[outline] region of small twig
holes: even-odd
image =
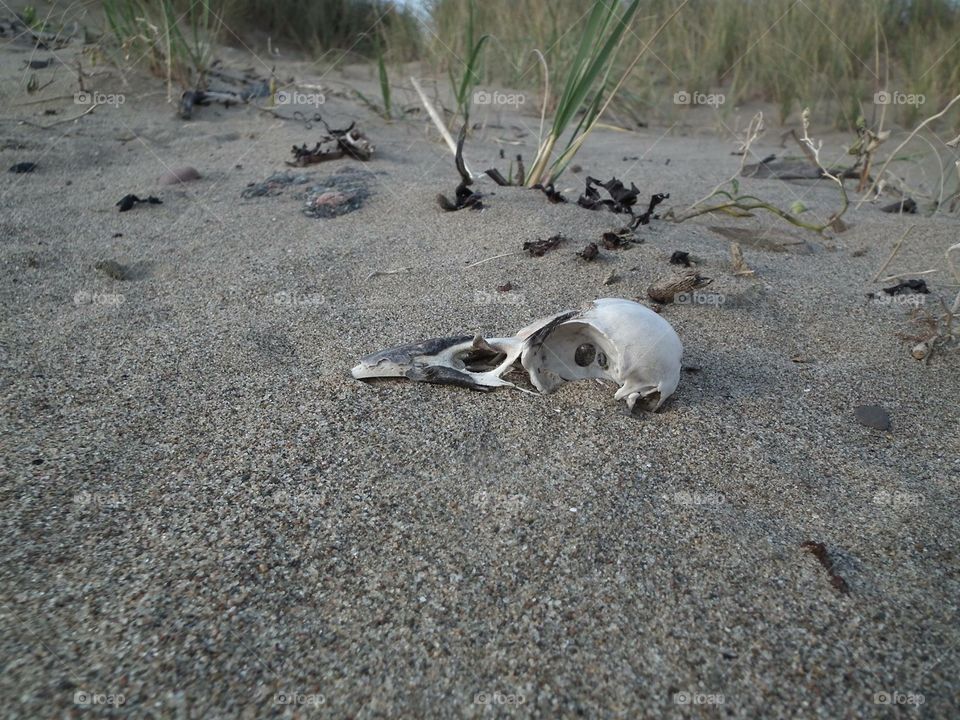
[[[788,134],[797,142],[804,154],[813,166],[819,169],[820,167],[819,161],[816,155],[811,150],[810,146],[802,140],[797,134],[795,128],[791,128]]]
[[[25,120],[20,121],[21,124],[24,124],[41,129],[47,129],[66,123],[74,121],[90,113],[102,103],[93,103],[91,106],[81,113],[75,116],[67,118],[45,125],[38,124]]]
[[[938,268],[919,272],[909,272],[887,276],[879,280],[884,283],[902,279],[932,274],[940,272]]]
[[[954,250],[960,252],[960,243],[958,243],[948,248],[945,254],[947,261],[952,273],[959,284],[960,282],[960,270],[954,265],[951,254]],[[960,310],[960,291],[958,293],[951,310],[951,315],[956,315]]]
[[[366,276],[365,280],[369,280],[375,277],[381,276],[388,275],[398,274],[412,269],[413,268],[408,266],[395,269],[385,270],[376,270],[371,272]]]
[[[428,99],[416,78],[411,76],[410,79],[425,109],[451,151],[456,155],[457,151],[457,145],[432,103]],[[474,177],[472,173],[470,177]]]
[[[468,269],[487,262],[498,259],[510,256],[519,254],[523,252],[523,250],[519,250],[498,255],[481,260],[465,266],[463,269]]]
[[[911,225],[903,233],[895,245],[891,253],[872,279],[872,282],[877,282],[880,276],[886,269],[899,251],[907,235],[913,230],[915,226]]]
[[[939,112],[931,116],[919,124],[908,136],[891,154],[884,163],[880,170],[877,174],[877,178],[871,186],[865,196],[860,199],[855,208],[857,210],[876,187],[879,180],[884,175],[887,168],[890,163],[896,156],[914,137],[923,128],[930,123],[946,114],[955,103],[960,100],[960,95],[957,95]]]
[[[757,112],[751,120],[744,134],[744,139],[741,143],[741,148],[737,151],[741,153],[741,160],[737,171],[729,178],[717,184],[712,191],[689,207],[688,211],[692,210],[709,199],[715,196],[722,187],[733,182],[741,175],[747,159],[751,145],[759,136],[764,129],[763,122],[763,112]]]
[[[56,96],[48,98],[39,99],[11,106],[13,107],[23,107],[50,102],[58,100],[70,99],[74,99],[76,95],[64,95],[60,96]]]
[[[544,84],[544,92],[541,110],[540,122],[538,132],[538,148],[542,143],[542,134],[545,120],[545,116],[550,94],[549,85],[549,70],[544,56],[539,50],[534,49],[531,54],[536,54],[540,61],[543,70]]]

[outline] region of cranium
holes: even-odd
[[[454,385],[480,390],[516,386],[502,377],[519,361],[534,386],[543,393],[549,393],[565,382],[586,379],[612,380],[620,386],[614,397],[618,400],[626,399],[629,409],[655,410],[673,393],[679,381],[682,345],[671,325],[659,315],[643,305],[625,299],[605,298],[594,301],[584,312],[568,311],[535,321],[510,338],[488,338],[468,335],[433,339],[392,348],[364,357],[351,372],[356,379],[403,377],[416,381]]]

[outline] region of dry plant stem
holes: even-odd
[[[20,123],[41,129],[48,129],[63,124],[74,121],[94,111],[97,106],[102,103],[93,103],[89,108],[77,115],[72,117],[62,119],[46,125],[41,125],[24,120]]]
[[[960,284],[960,270],[953,262],[951,254],[954,250],[960,253],[960,243],[958,243],[948,248],[945,254],[947,262],[954,277]],[[955,316],[960,310],[960,291],[958,293],[952,307],[951,312]]]
[[[722,187],[731,183],[741,175],[752,144],[763,130],[763,112],[758,112],[752,118],[745,133],[742,145],[742,151],[740,164],[736,172],[725,180],[717,184],[706,196],[695,202],[688,208],[688,212],[691,211],[699,205],[716,195],[720,191]]]
[[[510,256],[519,254],[523,252],[522,250],[502,254],[480,260],[465,266],[463,269],[468,269],[490,261]]]
[[[803,135],[799,140],[808,147],[812,155],[812,160],[820,170],[824,176],[832,180],[838,185],[843,203],[840,209],[831,216],[828,221],[818,232],[819,232],[831,226],[845,213],[849,206],[849,200],[844,187],[842,177],[834,175],[826,170],[823,166],[820,160],[820,150],[822,147],[822,142],[815,144],[808,134],[809,124],[809,110],[805,109],[802,114]]]
[[[55,96],[17,104],[11,107],[25,107],[59,100],[70,99],[74,99],[76,95],[64,95],[60,96]]]
[[[906,229],[897,242],[887,259],[873,277],[871,282],[876,282],[892,261],[899,251],[905,239],[915,226],[911,225]]]
[[[922,129],[930,123],[946,114],[955,103],[960,100],[960,95],[957,95],[939,112],[931,116],[919,124],[908,136],[891,154],[884,163],[877,175],[877,178],[871,186],[866,195],[860,199],[854,209],[858,209],[877,186],[879,179],[883,177],[889,164],[896,156],[917,134]]]
[[[805,110],[803,116],[803,135],[797,138],[808,158],[825,176],[838,184],[843,204],[822,226],[808,223],[789,213],[754,196],[744,195],[735,196],[721,189],[724,185],[735,184],[745,164],[750,147],[762,129],[762,113],[757,113],[751,121],[746,131],[739,170],[727,180],[719,184],[707,196],[693,204],[686,212],[678,216],[673,216],[674,222],[681,222],[707,213],[724,212],[741,216],[753,210],[765,210],[777,215],[793,225],[819,233],[829,228],[845,213],[850,204],[841,178],[824,169],[819,158],[820,144],[815,144],[808,135],[809,121],[809,112]],[[697,207],[716,195],[728,198],[728,202],[706,207]]]
[[[549,70],[544,56],[539,50],[534,49],[531,54],[535,54],[540,61],[543,72],[544,83],[543,98],[541,109],[540,122],[538,132],[538,148],[542,143],[542,136],[546,112],[550,89],[549,78]]]
[[[371,272],[367,275],[365,279],[369,280],[375,277],[388,275],[392,275],[402,273],[412,269],[412,267],[408,266],[395,269],[383,270],[375,270]]]
[[[880,278],[880,282],[886,283],[907,278],[911,278],[920,276],[933,274],[939,272],[939,269],[931,269],[926,271],[914,272],[910,272],[886,276],[887,277]]]
[[[446,143],[451,151],[455,156],[457,151],[457,144],[452,137],[433,105],[428,99],[419,83],[412,75],[410,79],[413,86],[420,98],[421,102]],[[471,177],[475,177],[471,172]]]

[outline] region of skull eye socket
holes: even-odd
[[[608,366],[607,356],[601,351],[597,353],[597,363],[602,369],[606,370]]]
[[[591,364],[597,356],[596,348],[591,343],[584,343],[577,347],[574,354],[574,359],[577,365],[581,367],[585,367]],[[604,353],[599,353],[602,358]]]

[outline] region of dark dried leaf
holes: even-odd
[[[541,190],[546,196],[551,203],[558,204],[567,202],[566,198],[562,196],[560,192],[556,190],[553,184],[551,183],[546,185],[538,184],[531,186],[535,189]]]
[[[578,254],[581,258],[587,261],[591,261],[598,257],[599,253],[599,250],[596,243],[591,242],[580,252]]]
[[[559,246],[565,239],[562,235],[558,234],[544,240],[539,240],[532,242],[525,242],[522,249],[526,251],[532,256],[537,257],[541,257],[547,252]]]
[[[887,213],[894,213],[915,214],[917,211],[917,203],[911,198],[908,197],[888,205],[881,208],[881,211]]]
[[[930,294],[925,279],[909,279],[888,288],[883,288],[883,291],[889,295],[912,294]]]
[[[832,586],[842,593],[849,593],[849,587],[845,579],[834,571],[835,563],[827,549],[824,543],[813,541],[806,541],[801,543],[801,547],[815,556],[821,565],[828,573]]]
[[[115,204],[119,207],[119,212],[124,212],[130,210],[138,203],[155,204],[162,204],[161,200],[154,196],[150,196],[144,199],[141,199],[137,196],[132,194],[128,194]]]
[[[678,250],[673,252],[669,260],[670,264],[677,265],[681,265],[685,267],[690,267],[691,263],[690,257],[688,252]]]

